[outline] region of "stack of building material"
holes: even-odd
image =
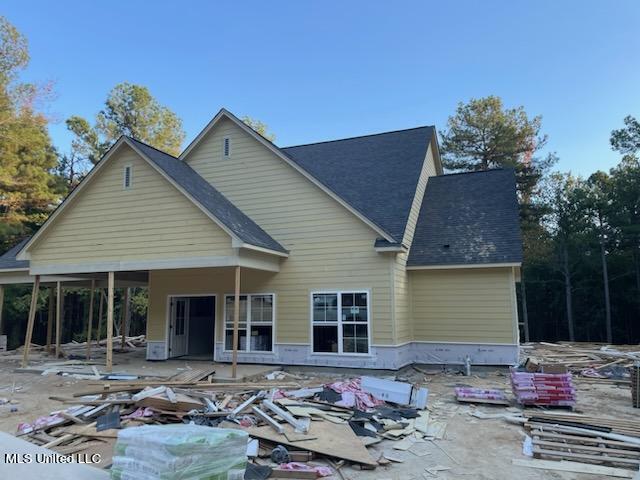
[[[571,373],[534,373],[512,369],[511,372],[511,381],[512,389],[518,403],[525,405],[552,406],[574,407],[576,400],[576,391],[573,385]]]
[[[456,400],[460,402],[505,405],[509,405],[509,401],[506,397],[504,391],[496,389],[484,389],[468,387],[455,387]]]
[[[111,475],[114,480],[139,478],[147,480],[188,478],[193,479],[243,479],[247,460],[247,433],[238,430],[179,424],[181,425],[151,425],[120,430],[115,447]]]
[[[525,413],[525,426],[532,440],[534,457],[555,460],[573,461],[623,467],[637,470],[640,465],[640,422],[631,420],[607,418],[569,414],[557,414],[538,412]]]

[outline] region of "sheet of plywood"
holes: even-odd
[[[254,427],[244,429],[250,436],[279,444],[305,448],[305,450],[357,463],[376,466],[377,462],[372,457],[359,439],[348,425],[342,425],[329,422],[315,422],[311,424],[309,434],[318,437],[302,442],[291,442],[283,435],[277,433],[270,426]],[[282,426],[287,434],[294,434],[293,427],[287,424]]]

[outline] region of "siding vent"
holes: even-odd
[[[126,166],[124,167],[123,176],[123,188],[128,190],[131,186],[132,182],[132,166]]]
[[[231,141],[229,137],[225,137],[223,140],[223,156],[226,157],[230,157],[231,155]]]

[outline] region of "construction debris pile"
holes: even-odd
[[[242,433],[248,458],[247,473],[256,478],[291,476],[298,478],[315,478],[332,474],[346,464],[368,470],[402,460],[393,452],[371,454],[368,448],[386,439],[394,442],[393,450],[407,451],[417,456],[426,455],[426,442],[444,438],[445,424],[430,419],[426,408],[428,391],[408,383],[369,377],[361,377],[319,385],[304,385],[304,378],[282,372],[267,375],[267,381],[247,383],[212,383],[213,371],[193,369],[163,380],[91,382],[92,388],[69,397],[49,397],[70,406],[29,424],[19,424],[18,435],[34,443],[61,453],[100,453],[103,459],[102,468],[109,467],[114,445],[113,471],[125,477],[137,468],[160,472],[170,467],[154,457],[145,457],[144,451],[169,449],[164,434],[154,432],[154,428],[184,428],[186,424],[194,429],[171,439],[185,443],[184,451],[193,457],[186,463],[198,465],[198,449],[188,447],[191,441],[211,445],[223,438],[239,438],[232,431]],[[137,461],[150,464],[132,465]],[[222,468],[237,468],[226,464]],[[133,448],[135,444],[146,448]]]
[[[60,345],[60,353],[61,357],[71,360],[86,360],[88,352],[93,359],[105,357],[107,339],[92,341],[89,347],[86,342],[71,341]],[[114,348],[135,349],[142,348],[146,348],[146,337],[144,335],[113,338]],[[48,351],[53,352],[55,345],[48,346],[31,343],[29,349],[32,354],[32,359],[39,359],[33,356],[34,353],[40,353],[44,354]],[[24,344],[14,350],[0,351],[0,358],[14,357],[22,357],[24,350]]]
[[[565,368],[569,371],[593,382],[604,382],[629,383],[629,369],[636,362],[640,362],[640,352],[637,345],[618,345],[614,346],[582,343],[578,344],[572,343],[552,343],[542,342],[537,344],[527,344],[521,345],[522,354],[527,356],[534,363],[560,366]]]

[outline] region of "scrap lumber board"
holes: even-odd
[[[359,439],[348,425],[336,424],[329,422],[313,422],[308,433],[318,438],[303,441],[303,446],[298,442],[290,442],[285,436],[275,432],[271,426],[253,427],[244,429],[250,436],[275,443],[293,447],[302,447],[304,450],[369,466],[377,467],[377,463],[372,457]],[[284,424],[283,427],[286,434],[294,434],[294,428],[288,424]]]
[[[519,466],[547,470],[553,470],[569,472],[590,474],[632,479],[634,476],[634,472],[626,469],[620,468],[602,466],[569,461],[528,460],[518,459],[513,459],[511,464]]]
[[[595,455],[579,453],[566,452],[554,450],[549,450],[536,447],[534,443],[533,453],[535,458],[536,456],[560,457],[563,459],[574,459],[601,462],[605,462],[634,465],[636,470],[640,464],[640,460],[621,457],[614,457],[606,455]]]
[[[203,408],[204,404],[200,401],[183,394],[175,394],[175,402],[173,402],[168,398],[162,394],[158,395],[155,395],[144,398],[136,403],[137,406],[150,407],[155,409],[181,411],[187,412],[194,409],[198,410]]]
[[[215,374],[215,366],[210,366],[208,367],[200,368],[196,368],[185,370],[174,375],[169,378],[170,381],[178,381],[187,383],[191,383],[196,382],[213,374]]]

